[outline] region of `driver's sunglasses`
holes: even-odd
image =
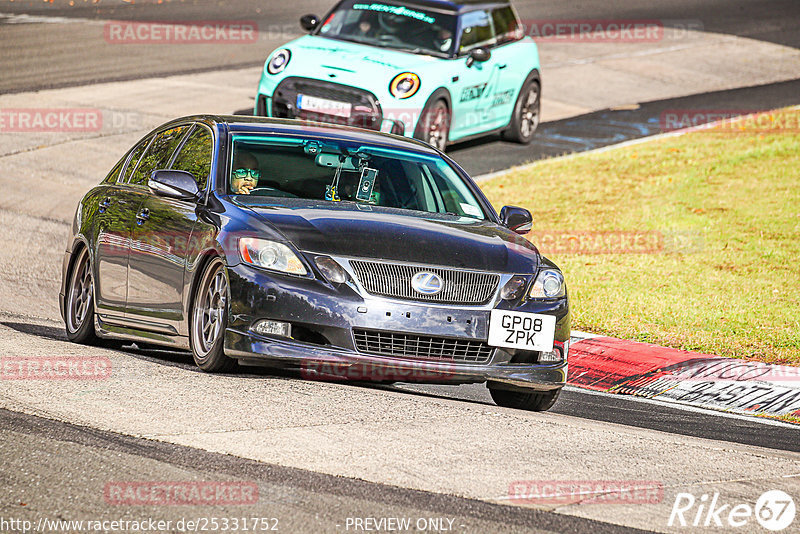
[[[233,173],[236,178],[245,179],[248,177],[248,173],[253,179],[260,179],[260,171],[255,169],[240,168],[233,171]]]

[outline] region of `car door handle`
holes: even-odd
[[[142,208],[139,212],[136,217],[137,221],[137,225],[142,225],[145,221],[149,219],[150,214],[149,209],[145,208]]]
[[[109,206],[111,201],[111,199],[107,197],[98,204],[98,212],[101,213],[105,213],[105,212]]]
[[[499,64],[498,67],[498,69],[502,69],[501,70],[506,68],[507,66],[507,64]]]

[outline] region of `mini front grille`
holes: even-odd
[[[340,84],[307,78],[293,77],[287,77],[278,86],[274,92],[272,106],[272,116],[283,118],[295,118],[340,124],[376,130],[380,130],[382,119],[382,110],[377,98],[370,92]],[[350,117],[343,117],[305,111],[297,108],[297,98],[299,94],[352,104]]]
[[[473,340],[465,340],[409,334],[360,329],[354,329],[353,333],[357,350],[364,353],[402,358],[467,363],[483,364],[489,362],[494,349],[484,342]]]
[[[500,274],[432,267],[385,263],[357,260],[351,260],[350,263],[356,275],[366,291],[372,294],[403,299],[455,304],[483,304],[489,301],[496,291],[500,278]],[[411,280],[414,275],[421,272],[430,272],[440,277],[443,283],[443,288],[439,293],[431,295],[417,292],[412,288]]]

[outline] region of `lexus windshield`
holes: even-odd
[[[237,195],[243,202],[246,195],[254,197],[296,198],[341,203],[351,202],[375,206],[411,210],[479,219],[486,218],[480,203],[469,187],[453,169],[440,157],[407,151],[325,140],[292,138],[282,138],[235,134],[227,188],[228,194]]]

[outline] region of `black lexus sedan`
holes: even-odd
[[[64,260],[60,306],[70,340],[84,344],[112,338],[191,349],[197,366],[208,372],[226,371],[238,365],[264,365],[299,370],[305,378],[383,382],[485,383],[498,405],[535,410],[551,408],[565,382],[571,318],[562,272],[521,235],[531,229],[531,213],[518,207],[504,207],[498,215],[470,177],[453,160],[422,142],[372,131],[287,120],[232,116],[192,116],[171,121],[143,137],[83,199],[78,206]]]

